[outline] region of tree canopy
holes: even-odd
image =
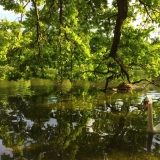
[[[98,0],[48,0],[1,0],[0,3],[4,8],[4,10],[11,10],[18,14],[16,21],[9,21],[6,19],[1,20],[0,25],[0,74],[1,78],[6,78],[10,80],[15,80],[23,78],[28,79],[32,77],[49,78],[61,81],[66,78],[72,81],[77,79],[98,80],[106,79],[106,89],[110,80],[115,79],[121,79],[130,83],[135,83],[144,80],[150,80],[150,78],[159,76],[160,70],[160,60],[159,56],[160,42],[158,33],[158,29],[160,22],[159,10],[160,0]],[[136,76],[135,69],[143,70],[146,75],[146,79]]]

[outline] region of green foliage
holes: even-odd
[[[82,79],[93,81],[94,80],[102,80],[112,76],[115,78],[125,79],[120,66],[113,58],[109,58],[110,51],[112,46],[113,39],[115,35],[114,30],[117,17],[117,2],[113,1],[112,6],[110,7],[107,0],[96,1],[96,0],[87,2],[81,0],[61,1],[57,0],[53,1],[49,0],[45,2],[42,0],[35,1],[35,0],[30,1],[22,0],[17,1],[11,0],[2,0],[0,3],[5,9],[24,15],[20,21],[16,21],[10,22],[6,20],[2,20],[0,23],[0,68],[6,67],[5,73],[1,74],[1,78],[7,78],[10,80],[14,80],[22,78],[27,79],[34,77],[49,78],[59,80],[68,79],[72,82],[73,80]],[[159,16],[159,0],[149,1],[137,1],[133,2],[128,0],[128,16],[123,25],[121,32],[121,38],[118,47],[117,54],[125,66],[129,75],[132,80],[138,80],[141,78],[134,74],[134,69],[138,68],[142,70],[147,74],[149,78],[153,76],[158,76],[160,72],[159,53],[160,43],[155,26],[159,26],[160,19]],[[56,70],[56,73],[50,74],[50,70]],[[135,24],[139,18],[140,20],[136,26]]]

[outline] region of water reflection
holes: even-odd
[[[160,135],[159,134],[155,134],[148,132],[147,146],[147,150],[149,153],[153,153],[156,148],[158,148],[159,150],[160,140],[159,142],[160,138]]]
[[[154,134],[149,132],[148,131],[148,135],[147,146],[147,151],[151,153],[152,148],[151,150],[151,148]]]
[[[105,94],[93,88],[84,89],[81,87],[77,87],[68,92],[60,95],[59,91],[53,87],[45,87],[37,84],[37,87],[35,86],[30,87],[32,93],[28,94],[22,92],[18,95],[12,94],[13,95],[2,97],[0,105],[0,151],[1,159],[43,159],[47,160],[54,159],[58,160],[67,159],[71,160],[78,159],[126,159],[143,158],[147,150],[152,152],[155,159],[160,156],[159,149],[160,140],[159,135],[153,136],[149,135],[147,140],[147,123],[146,114],[141,111],[141,99],[145,96],[143,92],[135,92],[124,94],[125,93]],[[158,116],[154,118],[156,122],[160,121]],[[158,108],[155,112],[159,113]],[[155,102],[158,107],[158,102]],[[148,144],[146,147],[146,140]]]

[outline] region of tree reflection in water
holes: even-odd
[[[140,112],[130,112],[131,101],[135,100],[136,93],[133,92],[131,95],[119,93],[113,95],[109,95],[111,98],[108,106],[106,95],[100,92],[93,90],[84,91],[84,90],[75,88],[77,90],[72,90],[72,94],[59,95],[56,91],[48,92],[44,94],[35,95],[13,96],[9,96],[5,102],[1,103],[0,108],[0,115],[1,119],[0,124],[0,138],[2,142],[1,152],[1,159],[43,159],[47,160],[54,159],[60,160],[65,159],[70,160],[75,159],[79,160],[84,159],[121,159],[143,157],[143,159],[147,149],[153,153],[155,160],[159,155],[159,148],[158,143],[160,142],[159,137],[155,137],[157,143],[152,150],[153,142],[152,143],[153,136],[148,134],[148,144],[146,148],[147,132],[146,127],[145,114]],[[120,105],[119,100],[123,101],[120,110],[115,110],[116,107]],[[9,149],[10,155],[8,152]]]

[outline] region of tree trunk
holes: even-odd
[[[123,63],[123,62],[117,55],[118,46],[120,41],[122,27],[123,25],[123,23],[127,17],[128,9],[127,0],[117,0],[117,4],[118,10],[117,18],[114,32],[114,36],[112,46],[110,52],[109,57],[112,57],[119,65],[121,69],[122,74],[126,74],[124,75],[126,76],[129,83],[130,83],[130,79],[128,73],[126,69],[126,67]],[[107,87],[108,86],[105,86],[105,90]],[[108,84],[108,82],[105,83]]]

